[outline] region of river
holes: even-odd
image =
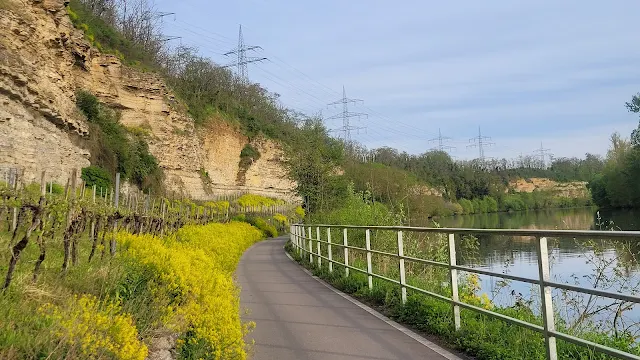
[[[595,243],[567,238],[549,239],[551,263],[551,275],[554,281],[581,285],[614,292],[637,293],[640,288],[640,270],[636,256],[640,255],[640,239],[621,242],[608,241]],[[436,221],[441,227],[511,229],[632,230],[640,230],[640,210],[613,210],[599,211],[595,208],[578,208],[506,213],[469,215],[441,218]],[[462,242],[458,242],[459,264],[536,279],[538,274],[535,240],[529,237],[491,236],[478,236],[477,247],[470,250]],[[537,301],[539,288],[525,283],[514,282],[504,283],[497,277],[480,276],[481,293],[485,293],[499,306],[513,306],[518,298]],[[565,312],[564,317],[570,320],[585,310],[591,312],[608,305],[612,302],[599,298],[589,303],[588,296],[579,296],[574,293],[554,290],[554,300],[568,305],[559,308]],[[614,313],[601,309],[595,319],[611,323]],[[410,226],[434,226],[433,220],[415,218],[411,221]],[[632,321],[640,323],[640,309],[631,309],[624,314]]]

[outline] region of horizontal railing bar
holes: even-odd
[[[611,292],[590,288],[585,288],[568,284],[565,284],[553,282],[544,282],[545,286],[547,286],[571,291],[609,298],[616,299],[633,303],[640,303],[640,297],[637,296]]]
[[[583,230],[540,230],[518,229],[482,229],[460,228],[433,228],[421,227],[399,226],[369,226],[317,224],[312,225],[294,224],[299,226],[327,228],[356,229],[385,230],[405,231],[429,233],[448,233],[467,235],[479,234],[523,236],[548,237],[586,237],[607,238],[611,239],[620,238],[636,238],[640,240],[640,231],[605,231]]]
[[[536,279],[526,278],[500,273],[457,265],[451,266],[445,263],[407,256],[400,256],[397,254],[380,251],[371,249],[370,252],[375,254],[393,257],[399,259],[404,259],[409,261],[422,263],[424,264],[436,266],[444,268],[450,268],[472,273],[503,278],[531,284],[539,284],[539,280]],[[342,244],[340,243],[330,243],[327,241],[320,240],[320,242],[341,248],[346,248],[366,252],[366,249]],[[310,239],[301,236],[300,238],[307,240],[318,241],[317,239]]]
[[[497,313],[468,304],[463,302],[455,301],[445,296],[422,289],[408,284],[406,284],[405,287],[438,299],[446,302],[451,304],[455,304],[473,311],[479,312],[484,314],[490,316],[518,325],[522,326],[535,331],[542,332],[544,331],[543,327],[538,325]]]
[[[579,338],[570,335],[555,331],[549,331],[549,333],[557,338],[573,343],[577,345],[589,348],[606,354],[618,358],[626,360],[640,360],[640,356],[638,356],[622,351]]]
[[[449,268],[450,266],[446,263],[439,262],[431,260],[422,259],[409,256],[403,256],[402,258],[413,262],[417,262],[429,265],[431,265],[444,268]]]
[[[368,274],[367,271],[350,265],[345,265],[344,263],[337,261],[333,260],[329,260],[328,257],[322,256],[323,255],[318,255],[315,253],[311,251],[311,252],[301,247],[299,247],[302,251],[308,254],[309,253],[313,254],[314,256],[319,257],[326,260],[338,265],[351,269],[358,271],[364,274]],[[376,274],[371,274],[372,276],[376,276]]]
[[[313,227],[358,229],[411,231],[433,233],[476,234],[480,233],[505,235],[546,237],[563,236],[613,238],[640,238],[640,232],[579,231],[559,230],[506,230],[427,228],[388,226],[351,226],[329,225],[312,225]],[[408,284],[403,284],[399,281],[339,262],[308,250],[296,244],[296,248],[333,263],[383,280],[418,292],[445,302],[452,304],[532,330],[544,334],[544,327],[465,303],[453,300],[445,296]],[[504,278],[534,284],[540,284],[539,280],[515,276],[462,266],[449,264],[374,250],[370,250],[306,237],[298,235],[299,239],[317,241],[335,246],[373,253],[416,262],[473,273]],[[640,360],[640,356],[628,353],[560,332],[549,330],[549,334],[563,340],[618,358],[626,360]],[[640,303],[640,296],[622,294],[554,282],[544,281],[542,285],[554,288],[610,298],[633,303]]]
[[[383,276],[375,273],[368,273],[367,270],[360,269],[349,265],[345,266],[342,262],[331,259],[331,260],[327,257],[312,252],[313,255],[321,258],[343,267],[347,267],[371,276],[390,282],[397,285],[401,285],[400,281],[399,281],[389,278]],[[309,253],[309,251],[302,249],[307,253]]]
[[[457,265],[452,265],[450,268],[460,270],[466,272],[484,275],[498,277],[511,280],[532,284],[539,284],[539,280],[535,279],[521,277],[502,273],[498,273],[490,271],[463,266]]]
[[[403,285],[407,288],[452,304],[455,304],[473,311],[479,312],[489,316],[495,317],[514,324],[522,326],[542,333],[543,329],[541,326],[533,324],[527,322],[494,312],[461,302],[454,301],[448,297],[408,284]],[[345,266],[347,267],[365,274],[402,286],[400,282],[383,276],[378,274],[372,273],[369,274],[366,270],[361,269],[351,266]],[[324,256],[313,253],[314,255],[331,262],[344,267],[345,265],[339,261],[331,260]],[[302,249],[304,252],[309,253],[309,251]]]

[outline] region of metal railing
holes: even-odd
[[[632,231],[594,231],[548,230],[473,229],[451,228],[430,228],[395,226],[364,226],[291,224],[290,240],[299,255],[308,254],[309,262],[313,264],[315,258],[320,268],[323,260],[328,261],[328,269],[332,273],[334,263],[344,267],[346,277],[351,270],[367,274],[369,288],[373,290],[373,277],[401,286],[401,299],[404,305],[407,300],[407,289],[447,302],[452,305],[453,319],[455,330],[461,329],[460,307],[502,320],[542,334],[544,336],[547,359],[557,360],[556,338],[621,359],[630,360],[640,360],[640,356],[635,355],[556,331],[553,307],[552,289],[559,289],[624,301],[636,304],[640,303],[640,296],[617,293],[556,282],[551,282],[547,238],[629,239],[640,239],[640,232]],[[456,245],[455,240],[457,235],[495,235],[536,237],[538,279],[527,278],[458,265],[456,261]],[[458,271],[481,275],[492,276],[532,284],[540,287],[542,326],[511,317],[460,301],[458,291]],[[403,232],[448,234],[449,262],[441,262],[404,256]],[[405,260],[448,269],[451,288],[451,298],[406,283]],[[372,253],[399,259],[399,281],[373,272]],[[384,230],[397,232],[397,253],[390,253],[373,249],[371,245],[371,230]],[[349,229],[365,230],[365,248],[349,245],[348,234]],[[349,265],[349,254],[350,250],[366,253],[367,270]],[[334,261],[333,256],[333,246],[344,249],[344,262]],[[331,229],[342,229],[342,242],[332,242]],[[327,256],[322,255],[322,243],[326,246]],[[325,229],[326,241],[321,238],[321,229]]]

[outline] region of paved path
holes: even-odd
[[[255,321],[256,327],[246,340],[256,339],[251,359],[256,360],[272,359],[276,360],[333,359],[429,359],[438,360],[447,359],[336,293],[304,272],[301,267],[286,256],[283,247],[286,239],[278,238],[257,243],[245,253],[236,272],[241,290],[241,308],[251,312],[242,319]]]

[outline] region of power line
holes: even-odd
[[[351,131],[365,129],[364,127],[355,127],[350,124],[350,118],[355,117],[359,118],[362,116],[368,117],[368,114],[351,112],[348,109],[348,103],[354,103],[363,102],[363,100],[355,99],[351,99],[347,98],[346,93],[344,86],[343,87],[343,95],[342,99],[336,101],[329,104],[327,106],[342,105],[343,109],[342,113],[327,118],[327,120],[334,119],[342,119],[344,125],[340,128],[331,131],[338,131],[343,133],[344,139],[346,142],[351,143]]]
[[[237,70],[237,75],[241,80],[246,82],[248,79],[248,71],[247,66],[249,63],[260,62],[268,59],[265,57],[260,58],[258,57],[247,57],[245,52],[252,51],[259,49],[263,49],[259,46],[253,46],[245,45],[243,36],[242,31],[242,25],[240,25],[239,30],[238,43],[237,48],[226,53],[224,55],[228,56],[229,55],[235,54],[237,57],[236,63],[224,67],[236,66]]]
[[[486,136],[482,136],[481,130],[479,126],[478,131],[478,136],[473,138],[469,139],[469,142],[473,141],[475,143],[471,145],[466,146],[469,148],[477,147],[479,150],[479,158],[482,163],[486,160],[484,150],[485,146],[490,146],[495,145],[495,143],[487,141],[487,140],[491,140],[491,138]]]
[[[540,159],[541,164],[543,168],[546,168],[546,162],[545,160],[548,155],[551,161],[553,155],[554,154],[550,153],[550,149],[545,149],[543,146],[542,141],[540,147],[540,148],[535,151],[535,152],[539,154],[537,155]]]
[[[455,148],[456,147],[448,146],[444,145],[446,141],[451,140],[451,138],[449,137],[444,137],[442,136],[440,128],[438,130],[438,137],[433,139],[430,139],[429,142],[433,142],[437,141],[438,142],[438,146],[430,149],[433,150],[437,150],[441,151],[446,152]]]
[[[306,78],[305,85],[301,84],[296,86],[280,77],[276,77],[285,82],[298,93],[302,92],[319,101],[318,96],[311,94],[307,91],[301,91],[300,86],[309,87],[309,91],[314,92],[318,91],[329,95],[339,93],[327,86],[315,80],[311,77],[300,70],[294,67],[275,55],[265,51],[270,56],[268,60],[289,73],[300,78]],[[369,108],[365,107],[369,112],[377,115],[383,121],[377,121],[373,120],[369,117],[372,122],[384,129],[385,133],[391,133],[423,140],[427,137],[418,135],[425,131],[397,120],[391,120]],[[397,126],[405,127],[405,131],[401,131],[396,127],[390,127],[386,124],[393,124]],[[185,25],[203,30],[205,30],[194,25],[182,22]],[[202,36],[215,41],[222,41],[207,36],[202,34]],[[227,37],[213,33],[216,35],[228,39]],[[258,68],[265,71],[263,68],[259,67]],[[207,30],[209,34],[211,32]],[[275,76],[275,74],[270,75]]]

